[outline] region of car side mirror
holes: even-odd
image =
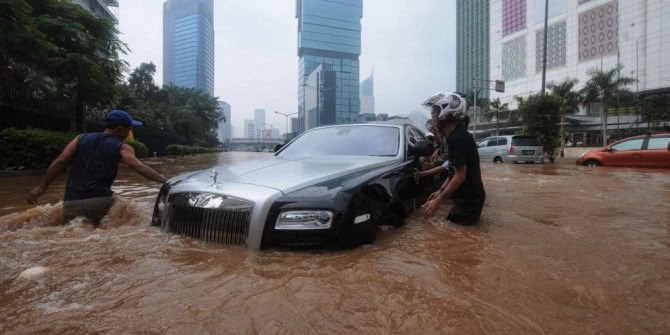
[[[433,147],[432,143],[424,140],[418,140],[414,145],[410,145],[409,148],[409,155],[414,156],[430,156],[433,152]]]

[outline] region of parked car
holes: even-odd
[[[626,138],[605,147],[589,152],[582,154],[576,161],[576,165],[593,166],[643,167],[658,168],[670,168],[670,133],[663,133],[661,134],[650,134]]]
[[[486,138],[478,143],[478,151],[481,161],[490,161],[496,163],[512,162],[513,163],[543,163],[543,155],[542,146],[539,139],[535,136],[529,135],[509,135],[505,136],[495,136]]]
[[[331,245],[337,247],[350,247],[374,241],[379,225],[402,225],[402,220],[417,204],[421,191],[412,174],[420,164],[419,156],[430,156],[433,146],[418,128],[406,124],[368,123],[359,124],[326,126],[308,130],[277,151],[271,157],[219,166],[174,177],[164,184],[158,195],[154,209],[152,223],[165,231],[214,242],[229,244],[244,244],[253,249],[277,246]]]

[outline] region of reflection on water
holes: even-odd
[[[123,169],[114,188],[120,196],[99,230],[79,221],[60,227],[60,198],[64,181],[59,181],[42,200],[51,204],[31,208],[23,205],[23,196],[40,177],[3,178],[0,190],[2,213],[0,220],[0,333],[241,333],[425,333],[432,334],[509,333],[670,333],[670,238],[670,172],[620,169],[589,169],[568,164],[546,165],[481,165],[487,193],[482,225],[464,228],[443,222],[448,205],[430,222],[414,214],[404,228],[383,230],[374,244],[339,252],[250,251],[242,247],[212,245],[165,233],[148,225],[153,201],[159,186]],[[156,169],[170,176],[228,161],[243,160],[268,154],[227,153],[223,154],[148,160]]]

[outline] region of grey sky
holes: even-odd
[[[295,0],[215,0],[214,24],[215,36],[215,95],[232,105],[232,122],[235,137],[243,137],[243,119],[253,119],[254,108],[266,109],[266,122],[275,125],[285,132],[285,118],[274,113],[275,110],[288,114],[297,111],[298,58],[297,53],[297,21],[295,17]],[[362,54],[360,58],[360,80],[367,78],[374,66],[376,112],[397,115],[420,109],[420,103],[434,93],[444,90],[455,90],[455,47],[456,43],[455,0],[364,0],[364,9],[362,23]],[[152,62],[157,65],[156,83],[162,85],[162,0],[120,0],[119,15],[120,37],[132,50],[124,57],[133,69],[143,62]]]

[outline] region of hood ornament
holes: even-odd
[[[210,186],[214,186],[217,185],[217,181],[218,175],[219,174],[218,170],[214,169],[209,177],[212,178],[213,182]]]

